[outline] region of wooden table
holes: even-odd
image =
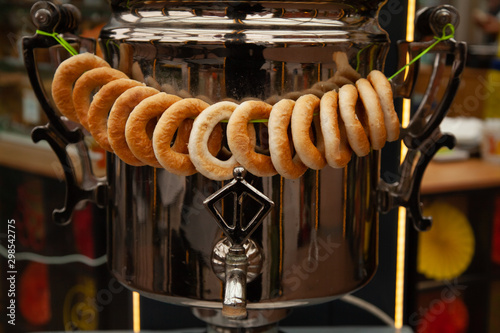
[[[479,159],[474,158],[469,160],[454,162],[431,162],[428,166],[423,178],[421,189],[421,194],[431,194],[487,188],[500,187],[500,164],[495,164]]]

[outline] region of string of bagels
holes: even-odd
[[[102,148],[113,153],[126,163],[135,166],[147,165],[165,169],[173,174],[187,176],[198,172],[213,180],[232,179],[234,167],[241,165],[249,172],[262,178],[278,174],[285,178],[294,179],[303,175],[308,168],[318,170],[328,165],[334,168],[344,168],[351,159],[353,153],[361,157],[373,150],[380,150],[387,142],[399,140],[400,124],[394,105],[391,83],[382,72],[373,69],[365,79],[350,65],[345,52],[336,52],[332,55],[338,69],[332,78],[314,85],[310,91],[301,92],[296,100],[289,98],[271,98],[267,101],[249,100],[240,103],[228,100],[212,103],[193,97],[182,98],[129,78],[124,72],[113,68],[104,60],[93,54],[72,52],[73,56],[62,62],[55,72],[52,84],[52,97],[58,109],[65,117],[82,125]],[[258,150],[255,122],[266,124],[268,132],[268,154]],[[440,41],[453,37],[453,28],[452,34],[446,35],[436,38],[436,42],[414,59],[414,62]],[[224,132],[221,122],[227,122]],[[223,146],[224,136],[227,142],[227,148]]]

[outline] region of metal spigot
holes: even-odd
[[[212,214],[227,238],[216,245],[213,252],[212,264],[215,272],[220,279],[224,281],[224,295],[222,313],[228,319],[243,319],[247,317],[246,302],[246,284],[260,273],[262,255],[253,256],[249,262],[249,253],[258,253],[258,248],[254,242],[248,239],[274,206],[273,202],[244,179],[246,172],[243,167],[236,167],[233,172],[234,180],[213,194],[204,201],[204,205]],[[262,206],[253,217],[245,226],[242,222],[243,208],[243,198],[247,195]],[[216,207],[217,202],[228,196],[232,193],[234,211],[232,215],[233,221],[229,224]]]
[[[222,313],[225,317],[235,319],[243,319],[247,317],[246,302],[246,286],[248,263],[244,248],[238,244],[230,248],[225,260],[225,287]]]

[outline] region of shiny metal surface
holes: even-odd
[[[132,3],[112,2],[113,18],[101,34],[101,43],[111,64],[156,87],[183,97],[192,96],[215,102],[227,98],[235,99],[256,98],[268,101],[317,91],[322,82],[332,77],[338,68],[332,57],[333,51],[345,52],[352,66],[363,76],[374,68],[382,69],[389,43],[387,35],[377,24],[376,10],[380,1],[362,1],[346,5],[343,1],[265,2],[147,2],[139,1]],[[372,152],[366,157],[353,159],[345,169],[324,168],[320,171],[309,170],[298,180],[288,180],[278,176],[263,178],[247,175],[246,180],[275,203],[275,207],[250,237],[262,251],[261,274],[247,284],[247,307],[250,318],[256,309],[276,313],[276,309],[327,301],[353,291],[367,283],[376,270],[378,239],[377,186],[379,178],[379,152]],[[109,233],[108,252],[111,271],[122,283],[146,296],[172,303],[212,309],[218,326],[230,325],[219,316],[224,297],[224,285],[211,266],[212,251],[224,234],[203,205],[204,200],[226,184],[198,175],[179,177],[160,169],[127,166],[110,154],[108,158],[109,206]],[[259,205],[246,196],[244,220],[250,221]],[[258,145],[265,150],[267,143],[267,130],[262,124],[257,126]],[[233,200],[226,199],[217,208],[229,217],[235,209]],[[232,325],[250,327],[257,324],[247,319]],[[260,327],[280,319],[259,319]],[[255,316],[262,317],[265,311],[257,311]]]
[[[109,211],[109,257],[111,271],[122,283],[146,296],[167,302],[191,306],[195,314],[221,332],[228,327],[243,327],[257,331],[276,330],[273,324],[285,316],[289,307],[328,301],[360,288],[369,281],[377,266],[378,238],[378,192],[380,155],[375,151],[362,158],[354,157],[345,169],[309,170],[298,180],[287,180],[279,176],[260,178],[248,174],[245,180],[275,203],[275,207],[250,236],[262,254],[260,274],[247,283],[248,263],[242,249],[229,248],[225,260],[225,282],[220,280],[220,270],[212,267],[213,250],[224,237],[224,233],[203,205],[203,201],[227,183],[210,180],[198,174],[187,177],[176,176],[160,169],[127,166],[112,155],[108,155]],[[387,35],[377,23],[378,1],[362,1],[346,4],[342,1],[266,2],[262,1],[240,2],[118,2],[112,2],[114,11],[112,21],[100,33],[108,62],[131,76],[164,91],[184,97],[197,97],[211,103],[226,99],[239,102],[248,98],[264,100],[271,104],[282,98],[293,98],[308,93],[323,94],[322,86],[344,66],[351,66],[364,77],[373,69],[382,69],[389,42]],[[221,216],[232,216],[241,203],[245,208],[241,217],[248,223],[259,209],[259,204],[247,196],[239,201],[229,197],[222,199],[217,208]],[[235,320],[222,314],[229,306],[241,310],[246,302],[247,318]],[[268,145],[266,127],[261,124],[257,126],[258,147],[265,151]],[[344,52],[349,64],[334,63],[333,52]],[[236,243],[242,243],[247,235],[238,234]],[[240,312],[234,318],[244,317]]]
[[[251,240],[247,240],[243,245],[248,262],[246,278],[246,283],[253,281],[261,273],[263,256],[262,252],[255,242]],[[213,250],[211,261],[212,268],[217,277],[223,281],[225,281],[225,259],[232,245],[226,237],[216,244]]]
[[[318,83],[332,77],[337,69],[331,54],[336,51],[346,52],[351,64],[364,76],[373,68],[382,68],[389,43],[386,33],[378,27],[374,10],[381,2],[373,1],[347,5],[340,1],[312,2],[252,2],[252,6],[229,2],[137,2],[130,8],[113,1],[113,18],[100,35],[109,63],[152,85],[183,97],[194,96],[215,102],[225,98],[240,100],[248,97],[266,100],[287,97],[319,87]],[[379,152],[373,152],[363,158],[354,158],[345,169],[324,168],[320,171],[309,170],[298,180],[288,180],[277,176],[261,179],[248,174],[245,180],[275,203],[275,207],[250,237],[262,252],[261,274],[247,284],[247,305],[250,317],[253,309],[274,309],[323,302],[353,291],[367,283],[377,268],[377,241],[378,220],[376,191],[379,178]],[[220,314],[224,297],[224,285],[211,265],[212,250],[225,236],[203,204],[204,200],[226,184],[198,175],[180,177],[159,169],[128,166],[110,154],[108,158],[109,208],[109,233],[108,252],[111,271],[122,283],[146,296],[172,303],[212,309]],[[248,223],[259,208],[255,200],[245,197],[243,218]],[[233,200],[226,198],[216,208],[229,217],[235,209]],[[258,125],[258,144],[265,150],[267,143],[266,126]],[[251,327],[247,320],[233,325]],[[274,321],[259,320],[260,327]]]
[[[224,260],[225,264],[224,294],[222,308],[222,314],[225,318],[232,319],[247,319],[247,311],[246,307],[247,301],[247,278],[248,260],[244,248],[240,245],[232,245]]]
[[[320,171],[310,170],[299,180],[287,180],[280,177],[259,178],[249,175],[246,179],[276,203],[276,207],[257,229],[251,238],[262,250],[264,256],[261,275],[247,285],[248,309],[269,309],[321,302],[338,297],[363,286],[374,273],[377,265],[377,239],[378,219],[376,199],[376,188],[379,177],[379,153],[373,152],[367,157],[354,159],[345,169],[326,168]],[[156,299],[178,304],[220,309],[223,296],[223,285],[211,267],[212,248],[223,238],[221,230],[203,206],[203,200],[222,186],[221,182],[213,181],[199,175],[184,177],[172,175],[163,170],[146,167],[131,167],[110,155],[108,177],[111,192],[109,215],[109,262],[112,273],[126,285]],[[231,210],[230,199],[223,209]]]
[[[229,2],[223,1],[137,1],[131,2],[113,1],[113,14],[109,24],[101,31],[101,44],[108,62],[135,79],[142,80],[169,93],[177,94],[182,97],[192,96],[211,102],[229,98],[239,101],[246,98],[256,98],[269,101],[284,97],[296,97],[298,92],[317,90],[318,84],[331,78],[337,69],[331,55],[337,51],[346,52],[351,64],[361,75],[367,75],[372,68],[382,69],[389,44],[388,34],[379,27],[376,16],[381,1],[361,1],[346,3],[342,1],[274,1]]]

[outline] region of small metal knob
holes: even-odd
[[[37,1],[31,8],[30,14],[33,22],[38,29],[50,33],[55,31],[59,33],[68,32],[72,32],[76,30],[81,20],[81,13],[76,7],[70,4],[56,5],[48,1]]]
[[[240,180],[240,181],[244,179],[246,175],[246,170],[245,168],[241,166],[238,166],[233,169],[233,177],[238,180]]]

